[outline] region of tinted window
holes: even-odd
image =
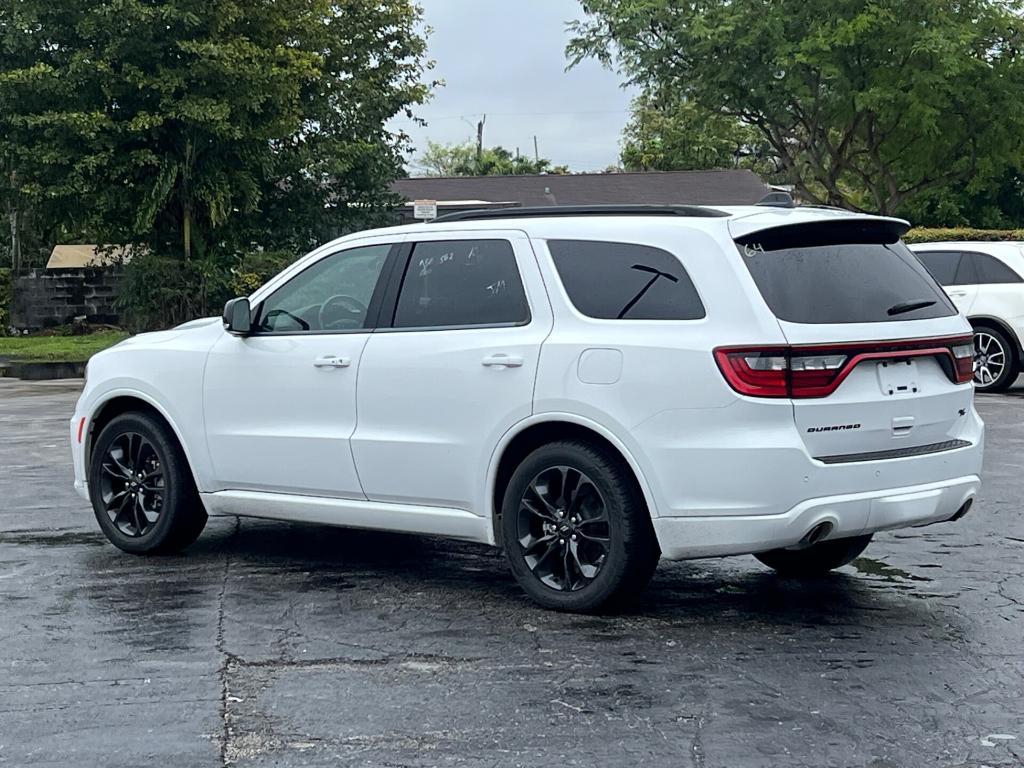
[[[395,327],[434,327],[510,324],[528,322],[529,310],[511,243],[501,240],[455,240],[417,243],[413,250],[404,275],[394,318]]]
[[[705,309],[689,276],[677,258],[664,250],[636,244],[571,240],[549,240],[548,246],[560,278],[573,305],[583,314],[593,318],[616,319],[691,320],[705,317]]]
[[[935,252],[916,252],[915,254],[922,262],[940,285],[956,285],[957,269],[961,260],[961,253],[957,251],[937,251]]]
[[[849,233],[854,242],[842,242],[845,228],[836,224],[813,228],[797,225],[746,237],[738,245],[742,258],[767,303],[777,317],[790,322],[815,324],[877,322],[931,318],[954,315],[956,311],[945,294],[918,260],[902,243],[883,231],[874,233],[859,222]]]
[[[965,260],[969,259],[972,263],[977,275],[976,280],[977,284],[998,284],[1019,283],[1023,280],[1009,267],[990,255],[972,252],[965,254]]]
[[[344,250],[321,259],[292,278],[264,301],[260,308],[257,327],[260,332],[278,332],[299,333],[309,331],[340,331],[366,328],[367,310],[391,245],[375,245]]]

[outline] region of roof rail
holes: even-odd
[[[587,216],[669,216],[692,217],[725,217],[730,214],[715,209],[698,206],[678,205],[607,205],[580,205],[517,207],[497,209],[479,209],[449,213],[437,217],[433,222],[445,222],[516,218]]]
[[[772,191],[763,197],[756,205],[770,207],[795,208],[796,204],[790,193],[785,191]]]

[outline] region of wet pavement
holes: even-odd
[[[233,519],[212,520],[200,541],[181,556],[146,559],[123,554],[104,542],[88,507],[74,494],[65,432],[79,383],[0,381],[0,766],[541,766],[872,766],[1021,766],[1024,760],[1024,390],[979,397],[979,407],[989,426],[984,490],[972,512],[960,523],[878,536],[862,558],[829,578],[809,583],[779,579],[750,557],[663,564],[642,599],[629,614],[605,617],[566,616],[537,609],[517,590],[501,558],[487,548],[407,536]]]

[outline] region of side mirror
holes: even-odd
[[[223,322],[226,330],[233,335],[244,336],[250,334],[252,330],[251,309],[248,298],[240,297],[228,301],[225,305],[223,313]]]

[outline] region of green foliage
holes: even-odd
[[[301,251],[347,231],[383,221],[397,200],[388,189],[390,180],[400,175],[409,137],[388,131],[388,120],[425,100],[431,87],[420,79],[427,68],[420,10],[409,0],[220,0],[216,2],[129,0],[21,0],[0,6],[0,157],[6,164],[0,187],[0,205],[32,224],[45,247],[65,235],[88,242],[142,244],[158,256],[203,263],[166,270],[171,284],[200,290],[197,294],[168,297],[163,321],[148,308],[157,305],[144,294],[125,297],[126,306],[156,324],[183,318],[182,313],[204,310],[227,282],[237,254],[262,248]],[[154,270],[153,261],[129,264],[125,291],[149,291],[139,270]]]
[[[928,191],[898,210],[898,215],[922,226],[972,226],[986,228],[1010,228],[1024,226],[1024,173],[1011,169],[989,182],[964,186],[952,186]]]
[[[556,174],[564,174],[569,172],[567,166],[553,166],[550,160],[545,158],[531,159],[523,155],[514,155],[508,150],[500,146],[483,148],[478,162],[475,143],[445,145],[428,141],[427,149],[416,161],[415,165],[422,174],[428,176],[524,175],[545,173]]]
[[[573,64],[589,56],[616,67],[646,92],[671,93],[712,113],[737,120],[757,130],[772,149],[786,178],[809,201],[888,213],[899,210],[931,190],[965,187],[980,188],[1020,162],[1024,148],[1024,64],[1021,60],[1022,25],[1020,0],[836,0],[825,5],[804,0],[715,0],[699,3],[672,3],[665,0],[582,0],[586,18],[572,25],[574,36],[567,51]]]
[[[219,307],[232,296],[229,268],[211,259],[194,259],[186,261],[179,258],[143,253],[135,256],[125,270],[117,302],[123,324],[133,332],[172,326],[195,318],[219,313]]]
[[[230,283],[231,292],[236,296],[249,295],[296,260],[296,254],[286,251],[256,251],[242,257],[237,265],[232,269]]]
[[[0,338],[0,357],[24,361],[84,362],[94,354],[119,342],[128,336],[127,332],[111,330],[76,336],[58,335],[45,335],[23,336]]]
[[[993,229],[978,229],[966,227],[948,228],[936,228],[914,227],[903,236],[904,243],[916,243],[950,241],[1024,241],[1024,229],[997,230]]]
[[[767,178],[777,175],[778,171],[771,148],[757,130],[732,117],[704,109],[692,101],[678,99],[671,95],[666,97],[647,92],[633,101],[632,116],[624,131],[621,161],[627,170],[653,170],[660,171],[747,168]]]
[[[5,336],[10,325],[11,311],[11,307],[13,300],[13,279],[11,270],[0,267],[0,336]]]

